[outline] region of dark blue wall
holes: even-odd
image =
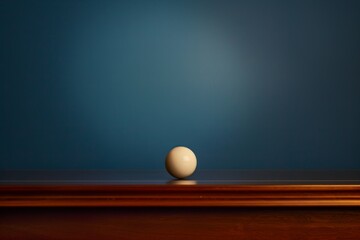
[[[292,169],[340,169],[360,168],[360,1],[165,1],[29,1],[0,0],[0,169],[162,169],[164,156],[169,149],[177,145],[189,146],[199,156],[199,168]]]

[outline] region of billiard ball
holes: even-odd
[[[166,157],[165,164],[166,169],[170,175],[171,175],[176,178],[182,179],[192,175],[196,168],[197,164],[197,159],[193,151],[186,147],[180,146],[179,146],[170,150]]]

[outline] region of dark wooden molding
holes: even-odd
[[[42,185],[36,186],[2,185],[0,188],[0,207],[113,207],[117,206],[122,207],[206,207],[214,206],[225,207],[268,207],[295,206],[299,207],[306,206],[360,206],[360,185],[191,185],[187,186],[175,185],[71,185]]]

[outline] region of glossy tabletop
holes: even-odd
[[[284,170],[199,170],[193,175],[186,179],[175,179],[168,174],[163,170],[122,170],[124,171],[115,170],[16,170],[11,171],[0,171],[0,185],[79,185],[77,184],[92,185],[171,185],[175,184],[194,185],[263,185],[284,184],[289,185],[307,184],[311,185],[316,184],[360,184],[360,170]]]
[[[96,171],[2,171],[0,177],[0,207],[120,207],[226,207],[281,206],[360,206],[360,176],[359,171],[299,171],[237,170],[199,171],[188,179],[178,180],[173,179],[164,171],[119,171],[100,170]]]

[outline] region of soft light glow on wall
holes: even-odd
[[[0,169],[163,169],[164,156],[174,145],[185,145],[193,149],[198,158],[198,169],[280,169],[347,169],[360,168],[360,100],[359,96],[360,82],[360,6],[359,1],[305,1],[229,0],[219,1],[205,0],[183,1],[151,0],[125,1],[101,0],[76,1],[1,1],[0,12],[0,112]]]

